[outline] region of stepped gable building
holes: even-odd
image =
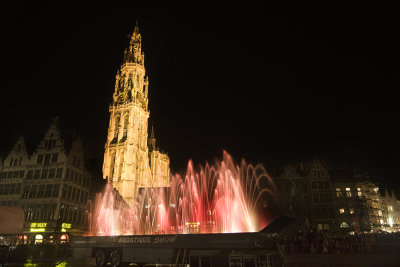
[[[276,177],[276,182],[280,192],[281,202],[281,208],[283,213],[295,217],[301,226],[307,228],[312,227],[321,230],[332,230],[335,226],[334,201],[332,187],[330,180],[330,176],[327,165],[321,160],[316,159],[309,162],[299,162],[298,164],[286,166]]]
[[[31,243],[39,243],[43,241],[60,242],[67,241],[70,234],[87,232],[88,225],[88,202],[92,180],[91,174],[86,170],[85,161],[81,139],[72,133],[67,135],[62,135],[57,126],[57,120],[55,119],[36,148],[30,152],[23,137],[19,138],[14,146],[5,158],[3,169],[0,173],[0,205],[21,207],[25,210],[24,237],[25,241]]]
[[[136,25],[129,44],[129,48],[125,50],[122,64],[116,75],[115,88],[112,103],[109,109],[110,117],[107,140],[105,146],[105,150],[103,166],[103,178],[112,182],[114,187],[118,190],[127,203],[132,203],[137,195],[139,188],[146,187],[164,187],[169,186],[170,175],[168,155],[161,152],[156,148],[154,133],[148,139],[148,121],[150,113],[148,107],[148,96],[149,80],[145,73],[144,60],[144,55],[142,51],[142,40],[137,23]]]

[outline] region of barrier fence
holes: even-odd
[[[279,248],[282,254],[400,254],[400,244],[398,243],[389,242],[370,244],[361,243],[333,242],[318,243],[314,242],[300,242],[289,242],[279,243]]]

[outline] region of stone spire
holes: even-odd
[[[138,63],[142,66],[144,64],[144,60],[143,55],[141,49],[142,44],[141,40],[141,36],[139,32],[138,22],[136,20],[136,24],[133,32],[131,36],[131,39],[129,44],[129,48],[124,51],[124,63]]]
[[[133,39],[140,35],[139,32],[138,20],[136,20],[136,23],[133,34],[132,35],[131,39]]]

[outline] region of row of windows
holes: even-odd
[[[54,140],[46,140],[45,142],[45,146],[48,150],[55,146],[56,142],[56,140],[52,139]]]
[[[346,213],[346,209],[344,208],[339,208],[339,213],[341,214],[345,214]],[[349,208],[349,214],[354,214],[355,213],[354,208]]]
[[[313,171],[313,176],[317,178],[321,178],[326,176],[325,175],[324,171],[316,170]]]
[[[313,194],[313,199],[314,203],[327,203],[332,202],[332,199],[330,194],[326,193],[324,194]]]
[[[318,190],[325,189],[329,189],[329,182],[325,181],[326,182],[321,181],[315,182],[317,181],[313,181],[312,184],[312,189],[320,189]]]
[[[21,157],[18,159],[11,158],[10,161],[9,166],[14,166],[21,165],[22,161],[22,157]]]
[[[20,194],[21,188],[21,183],[12,183],[10,184],[0,184],[0,195],[7,195]]]
[[[330,226],[329,228],[329,224],[318,224],[317,227],[318,225],[318,230],[329,230]]]
[[[65,181],[72,181],[73,183],[81,185],[87,187],[89,186],[89,180],[85,177],[82,176],[82,174],[78,174],[80,173],[74,171],[67,168],[66,171],[65,177]]]
[[[27,221],[38,221],[43,220],[47,221],[50,220],[54,220],[58,219],[55,217],[57,205],[55,204],[40,204],[36,205],[31,205],[25,208],[25,216]]]
[[[59,219],[60,217],[61,221],[70,223],[75,224],[86,224],[87,222],[87,215],[84,210],[77,207],[70,206],[66,205],[61,205]]]
[[[63,189],[62,197],[65,199],[81,203],[83,204],[87,202],[88,198],[88,192],[83,191],[78,188],[71,186],[64,186]]]
[[[62,178],[63,168],[56,168],[58,169],[53,168],[51,169],[43,169],[29,170],[27,174],[26,179],[38,179],[57,178]]]
[[[58,153],[52,153],[54,154],[47,153],[49,154],[39,154],[37,157],[37,164],[41,164],[48,165],[51,163],[53,163],[57,162],[58,158]]]
[[[341,188],[336,188],[336,195],[337,197],[341,197],[345,195],[347,197],[352,197],[352,192],[350,187],[346,187],[343,191],[344,194],[342,194],[342,192]],[[362,196],[362,193],[361,188],[357,188],[357,196],[360,197]]]
[[[0,172],[0,179],[4,179],[19,178],[23,178],[25,174],[25,172],[24,170],[21,170],[17,171],[10,171]]]
[[[42,184],[40,185],[25,185],[23,188],[23,192],[22,197],[23,199],[32,198],[41,198],[54,197],[58,197],[59,195],[60,188],[60,184],[48,184],[46,185]]]

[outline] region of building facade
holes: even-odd
[[[23,208],[25,212],[25,220],[23,234],[26,243],[39,243],[43,241],[60,242],[68,240],[70,234],[81,234],[86,232],[88,227],[88,209],[89,191],[92,181],[91,175],[86,169],[81,139],[73,135],[62,136],[57,126],[57,121],[55,119],[37,147],[30,154],[27,149],[25,140],[21,136],[4,160],[4,166],[0,174],[0,205],[9,206],[18,206]]]
[[[298,229],[306,230],[312,228],[320,230],[339,233],[356,232],[399,231],[400,221],[400,209],[399,202],[394,194],[385,193],[381,195],[379,185],[372,181],[368,175],[354,170],[337,170],[331,169],[323,162],[317,159],[306,163],[302,162],[286,166],[283,170],[275,174],[275,180],[280,192],[281,211],[285,214],[296,218]]]
[[[295,217],[298,221],[300,228],[308,228],[312,227],[321,230],[330,230],[334,228],[334,221],[335,217],[334,210],[334,201],[332,197],[332,187],[329,174],[328,169],[325,163],[317,159],[307,163],[300,162],[299,164],[286,166],[284,170],[275,180],[280,191],[282,210],[285,214]]]
[[[103,178],[113,183],[113,185],[128,204],[133,202],[140,187],[160,187],[169,186],[170,175],[169,164],[169,157],[157,149],[155,142],[154,133],[148,139],[148,121],[150,113],[148,107],[148,94],[149,80],[145,73],[144,60],[144,55],[142,51],[142,40],[139,32],[138,25],[136,25],[130,41],[128,49],[125,50],[122,64],[116,75],[115,88],[112,103],[109,108],[110,118],[107,139],[105,146],[104,160],[103,165]]]

